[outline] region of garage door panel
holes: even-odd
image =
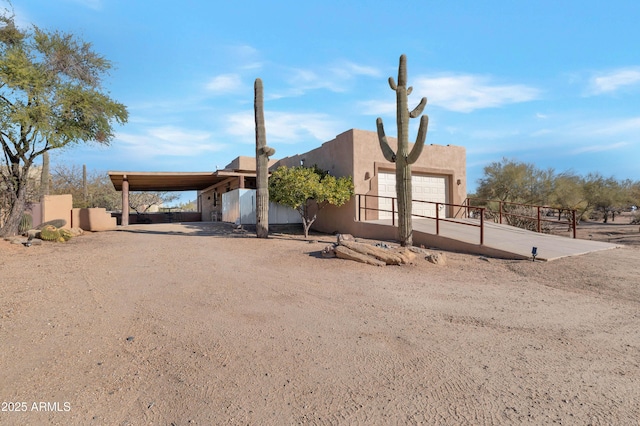
[[[412,214],[422,216],[435,217],[435,205],[430,203],[421,203],[414,200],[418,200],[443,203],[447,203],[447,185],[448,181],[446,176],[436,176],[412,174],[412,197],[414,201],[412,208]],[[379,196],[396,198],[395,173],[379,173],[378,180]],[[381,198],[379,204],[380,210],[388,210],[388,212],[380,212],[379,218],[391,219],[391,200],[388,198]],[[441,209],[441,216],[447,209]]]

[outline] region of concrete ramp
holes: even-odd
[[[539,233],[525,230],[508,225],[485,222],[484,237],[484,244],[480,246],[480,228],[462,223],[479,224],[479,222],[471,219],[460,220],[461,223],[440,222],[439,235],[436,235],[436,224],[434,219],[423,219],[413,218],[414,245],[429,247],[509,259],[531,259],[532,248],[537,247],[537,260],[547,261],[569,256],[574,256],[596,251],[612,249],[620,246],[615,244]],[[389,236],[389,228],[396,228],[391,225],[391,220],[378,220],[374,221],[361,222],[363,231],[367,231],[368,237],[374,238],[370,232],[383,231],[377,227],[387,228],[385,232],[381,232],[381,236]]]

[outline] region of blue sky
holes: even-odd
[[[236,155],[254,155],[253,82],[259,76],[264,82],[267,139],[279,158],[307,151],[351,128],[375,131],[376,116],[384,118],[387,135],[395,135],[395,95],[387,85],[388,76],[397,77],[398,57],[404,53],[408,58],[408,79],[414,90],[409,99],[411,109],[426,95],[430,121],[427,143],[460,145],[467,149],[468,189],[472,193],[485,165],[505,157],[561,171],[597,172],[620,179],[640,179],[640,2],[636,0],[495,1],[349,1],[321,0],[223,2],[204,0],[13,0],[18,24],[71,32],[90,43],[116,67],[104,84],[114,98],[128,106],[130,117],[128,124],[118,128],[115,140],[108,148],[92,145],[72,148],[54,155],[51,159],[99,170],[158,171],[206,171],[225,167]],[[413,122],[411,140],[415,140],[418,119]]]

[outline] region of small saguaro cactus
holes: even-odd
[[[269,196],[268,181],[269,171],[268,169],[269,157],[275,154],[275,149],[271,148],[266,145],[266,134],[264,118],[263,84],[261,78],[256,78],[254,86],[255,95],[254,100],[255,122],[256,146],[256,186],[257,190],[256,203],[256,233],[258,238],[267,238],[269,229],[268,213],[269,211]]]
[[[397,103],[397,149],[395,153],[389,145],[384,130],[382,118],[377,118],[377,132],[382,153],[387,160],[396,164],[396,186],[398,209],[398,226],[399,240],[402,246],[411,246],[413,243],[411,166],[419,157],[422,151],[426,137],[428,125],[428,116],[422,114],[416,141],[410,152],[408,143],[409,123],[409,118],[415,118],[421,114],[428,100],[424,96],[416,108],[409,112],[407,99],[412,91],[412,87],[407,87],[407,76],[406,55],[401,55],[399,63],[398,82],[394,81],[393,77],[389,77],[389,84],[392,90],[396,91]]]

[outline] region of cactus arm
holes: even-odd
[[[399,61],[398,81],[398,85],[406,87],[407,83],[407,60],[406,55],[402,54]]]
[[[258,149],[258,155],[265,155],[268,157],[270,157],[274,155],[275,153],[275,149],[268,146],[265,146]]]
[[[407,87],[407,96],[408,96],[412,93],[413,89],[413,88],[411,85],[408,89]]]
[[[421,154],[423,149],[426,138],[428,128],[428,124],[429,120],[427,115],[423,115],[421,118],[418,132],[416,142],[407,158],[407,163],[411,164],[415,163]]]
[[[383,122],[381,118],[377,118],[376,122],[377,128],[378,137],[381,149],[384,156],[387,161],[394,162],[396,161],[396,155],[393,151],[389,145],[384,131]]]
[[[393,77],[389,77],[388,81],[389,83],[390,88],[395,91],[397,90],[397,86]]]
[[[411,118],[415,118],[419,116],[423,111],[427,103],[427,98],[425,97],[424,96],[418,106],[412,111],[410,112],[410,116]]]

